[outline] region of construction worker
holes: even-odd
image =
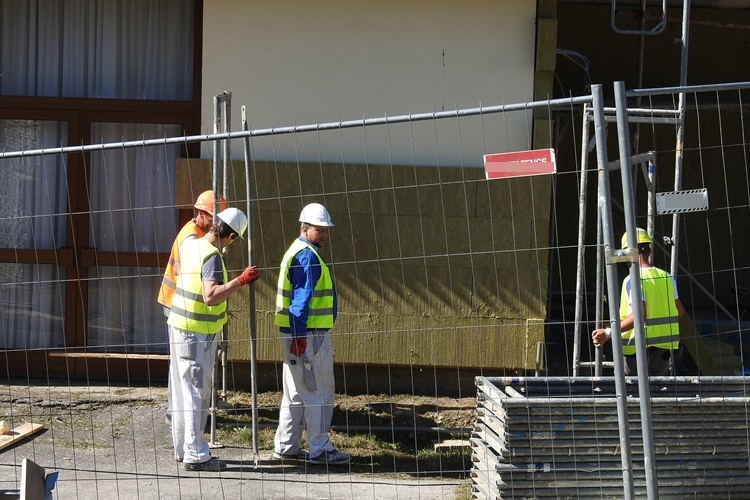
[[[347,464],[352,455],[336,450],[330,441],[329,432],[332,420],[334,400],[333,350],[329,332],[334,324],[337,313],[337,296],[330,272],[318,250],[328,244],[329,228],[333,226],[329,213],[322,204],[312,203],[303,208],[299,218],[301,223],[299,236],[291,245],[282,259],[277,290],[275,324],[280,327],[280,338],[283,354],[283,393],[279,415],[279,424],[275,435],[273,457],[277,459],[305,459],[314,464],[332,465]],[[308,453],[300,448],[303,427],[307,430]]]
[[[179,269],[179,254],[181,245],[186,241],[203,237],[213,224],[213,218],[215,198],[212,190],[208,190],[201,193],[196,200],[194,207],[198,211],[197,215],[183,226],[174,241],[158,295],[158,301],[163,307],[165,318],[168,317],[175,291]],[[168,378],[168,401],[166,417],[167,421],[171,421],[171,404],[169,387],[173,381]],[[219,195],[219,212],[224,211],[228,206],[223,196]],[[171,328],[167,323],[168,342],[171,342]]]
[[[236,239],[243,236],[248,226],[246,215],[236,208],[228,208],[217,215],[218,223],[212,226],[204,237],[185,242],[180,249],[180,270],[168,320],[172,330],[172,341],[170,345],[170,376],[173,382],[170,388],[173,407],[172,420],[172,433],[176,460],[183,462],[186,471],[218,472],[226,469],[226,463],[211,456],[209,446],[203,436],[208,414],[206,402],[210,396],[216,353],[216,336],[227,321],[226,300],[243,286],[255,281],[259,276],[256,266],[247,267],[240,276],[230,281],[222,257],[223,251]]]
[[[669,375],[671,354],[679,347],[679,319],[684,313],[684,308],[679,298],[674,278],[664,270],[652,266],[649,262],[652,250],[652,242],[647,232],[640,228],[636,228],[642,296],[642,303],[649,372],[651,376]],[[637,372],[634,321],[632,306],[630,275],[622,283],[620,306],[620,326],[626,374],[635,376]],[[598,349],[610,338],[610,328],[596,329],[592,332],[593,343]],[[622,248],[627,250],[627,233],[622,236]]]

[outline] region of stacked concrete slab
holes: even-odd
[[[617,402],[613,377],[593,378],[489,378],[477,377],[478,407],[476,429],[471,441],[473,449],[472,481],[474,498],[621,498],[624,493]],[[750,490],[750,435],[748,431],[750,400],[745,396],[750,377],[653,377],[651,381],[651,408],[659,494],[661,498],[744,498]],[[647,496],[637,379],[627,379],[628,424],[630,437],[635,496],[641,498]]]

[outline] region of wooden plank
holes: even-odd
[[[53,357],[78,358],[118,359],[130,359],[137,360],[141,359],[160,360],[169,360],[169,354],[157,354],[113,353],[79,352],[50,352],[48,356]]]
[[[16,427],[4,434],[0,435],[0,450],[4,449],[18,441],[19,441],[45,428],[42,424],[32,423],[24,423]]]
[[[27,458],[22,459],[22,474],[20,496],[20,500],[44,500],[45,490],[45,472],[43,468]]]

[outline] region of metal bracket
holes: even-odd
[[[633,263],[638,262],[638,256],[637,249],[630,248],[626,249],[617,249],[605,248],[604,255],[606,264],[611,265],[621,263]]]

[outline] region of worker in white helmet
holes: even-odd
[[[259,276],[256,266],[247,267],[237,279],[229,280],[223,260],[223,251],[236,239],[243,236],[248,226],[247,216],[235,208],[228,208],[217,215],[218,223],[214,224],[205,236],[185,242],[180,249],[180,269],[168,321],[172,328],[172,341],[170,345],[170,364],[172,415],[172,434],[176,461],[182,462],[186,471],[219,472],[226,469],[226,463],[211,456],[209,446],[203,436],[208,414],[206,402],[210,396],[216,353],[216,335],[227,321],[226,299],[244,286],[256,280]]]
[[[336,450],[329,437],[334,405],[333,349],[329,333],[334,324],[337,313],[337,296],[330,272],[319,252],[328,242],[329,228],[333,226],[329,213],[322,204],[312,203],[303,208],[299,218],[301,224],[299,237],[292,243],[282,259],[277,290],[275,324],[280,327],[280,337],[283,354],[283,394],[279,415],[279,422],[274,441],[274,459],[301,459],[313,464],[332,465],[347,464],[352,455]],[[300,448],[303,427],[307,432],[308,452]]]
[[[645,321],[644,328],[648,358],[649,376],[664,376],[669,374],[671,354],[679,347],[679,319],[684,313],[684,308],[679,298],[675,280],[669,273],[650,264],[651,247],[652,241],[647,231],[636,227],[642,297],[642,304]],[[630,276],[626,276],[622,286],[620,305],[620,327],[626,374],[633,376],[637,375],[634,321]],[[610,339],[610,328],[596,329],[592,332],[592,339],[595,346],[600,347]],[[622,236],[622,248],[627,250],[627,233]]]

